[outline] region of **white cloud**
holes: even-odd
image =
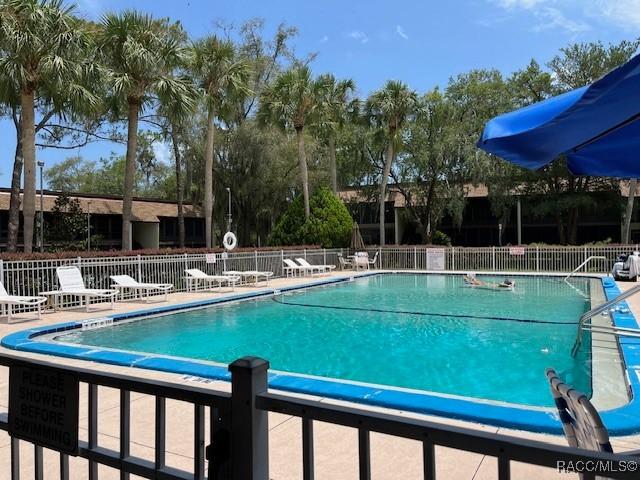
[[[410,39],[409,38],[409,37],[405,32],[402,26],[401,25],[397,25],[396,28],[396,33],[401,37],[406,40]]]
[[[580,3],[576,4],[574,0],[487,0],[511,13],[519,10],[526,12],[534,18],[534,22],[531,28],[532,31],[539,32],[551,29],[560,29],[574,36],[591,29],[591,26],[585,21],[577,17],[582,16],[585,4],[589,3],[593,4],[594,0],[584,0]],[[573,6],[571,15],[564,14],[567,8]],[[580,15],[576,16],[576,8]],[[575,6],[581,5],[580,9]]]
[[[637,30],[640,26],[640,0],[596,0],[595,4],[597,14],[595,15],[615,25],[622,26],[629,29]]]
[[[170,146],[167,142],[155,141],[152,146],[155,158],[160,162],[164,164],[171,164],[172,160],[172,155]]]
[[[533,31],[541,31],[558,28],[562,29],[569,33],[576,34],[590,30],[592,28],[586,22],[579,20],[574,20],[569,18],[560,10],[554,7],[545,7],[534,13],[541,21],[533,27]]]
[[[329,38],[327,35],[325,35],[320,39],[320,43],[324,43],[328,42]]]
[[[533,30],[538,31],[546,30],[550,28],[562,28],[572,34],[583,32],[591,28],[586,19],[603,23],[619,28],[624,28],[636,32],[640,27],[640,0],[485,0],[489,3],[497,6],[512,14],[518,10],[528,12],[542,20],[534,26]]]
[[[548,2],[548,0],[492,0],[492,2],[504,8],[522,8],[529,9],[533,8],[538,5]]]
[[[366,33],[362,31],[354,30],[348,34],[349,37],[354,39],[358,41],[363,44],[368,43],[369,39]]]

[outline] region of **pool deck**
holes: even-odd
[[[316,478],[345,480],[358,478],[358,439],[356,430],[316,421],[314,430]],[[422,447],[420,442],[376,434],[371,434],[372,477],[378,479],[422,479]],[[302,458],[301,421],[296,418],[274,413],[269,413],[270,476],[273,480],[302,478]],[[438,478],[479,480],[496,478],[497,462],[494,458],[460,451],[436,447],[436,466]],[[168,401],[167,410],[175,413],[167,418],[167,465],[189,469],[193,462],[191,443],[193,423],[193,411],[186,403]],[[153,399],[147,395],[131,394],[131,454],[154,460]],[[8,326],[5,319],[0,320],[0,338],[16,331],[70,321],[80,321],[113,312],[107,308],[99,311],[97,307],[88,313],[83,310],[69,310],[43,314],[42,320],[32,320],[32,314],[18,314]],[[109,448],[118,449],[119,413],[117,391],[101,387],[99,399],[99,445]],[[398,411],[390,412],[444,423],[546,441],[564,445],[563,437],[518,431]],[[553,470],[519,464],[512,464],[512,479],[572,479],[578,476],[557,473]],[[227,293],[198,292],[170,294],[169,303],[175,304],[217,298]],[[178,375],[155,371],[138,369],[135,373],[144,377],[186,384],[193,382]],[[21,460],[23,478],[33,477],[33,450],[22,441]],[[625,437],[617,437],[612,440],[615,452],[640,448],[640,435]],[[0,431],[0,472],[8,472],[10,459],[9,436]],[[8,402],[8,369],[0,367],[0,406],[6,410]],[[86,460],[71,457],[71,479],[84,479],[87,475]],[[121,313],[149,308],[148,304],[141,302],[118,302],[114,312]],[[86,362],[81,362],[84,367],[95,366],[102,371],[131,373],[131,368]],[[86,440],[86,390],[82,388],[80,419],[82,440]],[[309,279],[272,279],[269,287],[276,288],[290,286],[309,281]],[[50,467],[57,472],[58,458],[54,452],[45,451],[45,471]],[[229,382],[211,381],[198,386],[219,390],[230,391]],[[636,317],[640,319],[640,298],[632,297],[626,301]],[[116,471],[101,466],[100,479],[120,478]],[[56,357],[57,364],[78,365],[78,360]],[[49,356],[12,351],[28,358],[51,359]],[[257,291],[264,287],[238,287],[241,292]],[[316,398],[323,402],[339,404],[344,402],[326,398]],[[624,291],[635,284],[629,283],[618,283],[619,288]],[[359,405],[370,410],[390,411]]]

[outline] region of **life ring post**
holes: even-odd
[[[231,250],[235,249],[237,245],[237,238],[233,232],[229,231],[224,235],[223,240],[223,245],[225,249],[230,251]]]

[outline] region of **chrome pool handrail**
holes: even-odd
[[[590,329],[594,327],[589,324],[585,324],[586,321],[591,319],[599,314],[608,310],[613,306],[634,295],[640,291],[640,285],[637,285],[626,291],[621,293],[617,297],[602,304],[584,313],[579,319],[576,339],[573,346],[571,354],[575,357],[582,344],[583,331],[587,325]],[[614,330],[621,331],[619,327],[610,327]],[[613,330],[611,333],[615,333]]]
[[[602,259],[607,260],[607,256],[590,256],[585,260],[576,268],[563,279],[566,281],[584,266],[592,260],[597,259]]]

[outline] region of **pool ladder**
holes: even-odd
[[[607,311],[614,306],[626,299],[640,292],[640,285],[637,285],[619,295],[615,298],[606,302],[601,305],[586,312],[580,317],[578,324],[577,335],[571,353],[574,358],[582,345],[583,331],[587,330],[599,333],[607,333],[620,336],[640,337],[640,329],[625,328],[612,326],[602,326],[594,325],[586,322],[600,314]]]
[[[603,256],[590,256],[584,261],[576,268],[563,279],[566,281],[583,267],[588,264],[591,260],[602,259],[607,260],[607,257]]]

